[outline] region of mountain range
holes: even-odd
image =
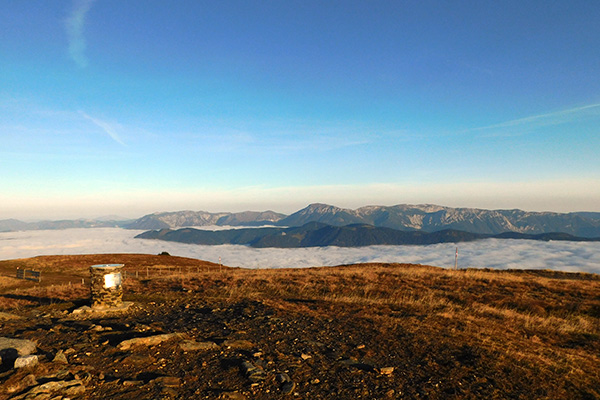
[[[258,248],[272,247],[281,248],[318,247],[327,246],[350,247],[357,247],[375,245],[420,245],[440,243],[456,243],[488,238],[509,239],[589,241],[600,241],[600,238],[582,238],[562,233],[547,233],[535,235],[511,232],[494,235],[473,233],[449,229],[434,232],[416,231],[402,231],[384,227],[375,227],[371,225],[357,224],[341,226],[334,226],[317,222],[310,222],[300,227],[288,227],[248,228],[213,231],[192,228],[152,230],[139,234],[135,238],[161,240],[191,244],[210,245],[219,245],[226,244],[247,245]]]
[[[172,229],[187,227],[199,227],[212,225],[223,226],[260,226],[295,227],[302,226],[310,222],[318,222],[333,226],[344,226],[354,224],[360,224],[403,231],[416,231],[435,232],[448,229],[480,234],[494,235],[506,232],[536,235],[545,233],[560,232],[579,237],[600,237],[600,212],[555,213],[551,212],[529,212],[516,209],[510,210],[490,210],[470,208],[456,208],[433,205],[368,206],[355,209],[347,209],[325,204],[314,203],[290,215],[268,211],[260,212],[250,211],[234,213],[227,212],[213,213],[202,211],[186,211],[153,213],[134,220],[87,220],[45,221],[30,223],[14,220],[0,220],[0,231],[28,230],[33,229],[52,229],[104,227],[121,227],[131,229],[149,230]]]
[[[170,229],[194,226],[198,227],[210,225],[249,226],[269,225],[287,227],[301,226],[311,222],[319,222],[334,226],[343,226],[353,224],[362,224],[408,231],[421,231],[432,232],[450,229],[482,234],[497,234],[507,232],[534,234],[561,232],[580,237],[600,237],[600,213],[588,212],[573,213],[531,212],[519,210],[491,210],[468,208],[455,208],[432,205],[367,206],[352,210],[324,204],[314,203],[288,216],[270,211],[262,213],[213,213],[185,211],[172,213],[156,213],[145,216],[124,226],[133,229]]]
[[[208,226],[212,225],[223,226],[255,226],[274,225],[286,217],[286,215],[270,211],[258,212],[250,211],[234,213],[227,212],[213,213],[202,211],[181,211],[177,212],[167,212],[148,214],[124,226],[129,229],[159,229],[183,227],[194,226]]]
[[[0,220],[0,232],[26,231],[31,230],[55,230],[77,228],[95,228],[118,227],[123,227],[131,222],[131,220],[107,220],[101,218],[97,219],[87,219],[65,220],[55,220],[57,221],[48,220],[33,222],[25,222],[14,219],[10,219]]]

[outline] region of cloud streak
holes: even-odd
[[[463,132],[478,132],[491,131],[510,128],[524,128],[533,129],[545,126],[552,126],[580,119],[586,116],[600,116],[600,103],[597,103],[554,112],[536,115],[512,120],[497,124],[469,129]]]
[[[65,22],[65,26],[68,39],[68,51],[71,58],[79,67],[84,68],[88,66],[88,61],[85,55],[86,43],[84,33],[84,27],[87,15],[95,0],[73,0],[73,7]]]
[[[122,141],[120,137],[112,125],[106,122],[93,117],[89,115],[82,111],[78,111],[80,115],[90,121],[94,124],[99,127],[107,134],[116,142],[123,146],[127,145]]]
[[[269,248],[259,249],[236,245],[204,246],[152,240],[133,239],[140,232],[115,228],[96,228],[92,229],[72,229],[56,231],[35,231],[0,233],[0,259],[12,259],[44,255],[134,253],[157,254],[165,250],[173,255],[189,257],[216,262],[221,258],[223,263],[228,266],[250,268],[299,268],[369,262],[417,263],[449,268],[454,267],[455,244],[447,243],[423,246],[373,246],[357,248],[326,247],[320,248],[282,249]],[[458,244],[459,252],[458,264],[460,268],[527,269],[546,269],[562,271],[600,273],[600,243],[568,242],[545,242],[525,240],[508,240],[490,239]]]

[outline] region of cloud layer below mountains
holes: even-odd
[[[270,268],[326,266],[367,262],[392,262],[425,264],[450,268],[454,266],[455,244],[441,244],[422,246],[373,246],[358,248],[342,248],[336,247],[289,249],[257,249],[237,245],[203,246],[133,238],[139,231],[110,228],[76,229],[45,231],[32,231],[0,233],[0,260],[31,257],[41,255],[89,254],[100,253],[136,253],[157,254],[165,250],[172,255],[196,258],[216,262],[221,257],[223,264],[234,267],[255,268]],[[600,273],[600,242],[546,242],[523,240],[509,240],[490,239],[458,244],[459,254],[458,261],[459,267],[506,269],[544,269]]]

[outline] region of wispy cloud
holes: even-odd
[[[99,119],[92,117],[84,112],[80,110],[79,114],[90,121],[94,124],[99,127],[107,134],[116,142],[123,146],[127,146],[122,140],[116,131],[115,127],[113,125]]]
[[[65,22],[65,25],[69,44],[68,47],[69,55],[77,65],[83,68],[88,65],[88,61],[85,55],[86,43],[84,35],[84,28],[86,17],[95,0],[73,0],[73,7]]]
[[[551,126],[574,121],[592,116],[600,116],[600,103],[597,103],[554,112],[536,115],[512,120],[496,124],[469,129],[463,132],[482,132],[487,131],[492,132],[502,130],[505,132],[510,131],[511,128],[520,128],[530,130],[545,126]]]

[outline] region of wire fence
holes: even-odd
[[[19,279],[28,280],[37,282],[41,282],[41,271],[30,270],[26,269],[17,268],[16,273],[16,278]]]

